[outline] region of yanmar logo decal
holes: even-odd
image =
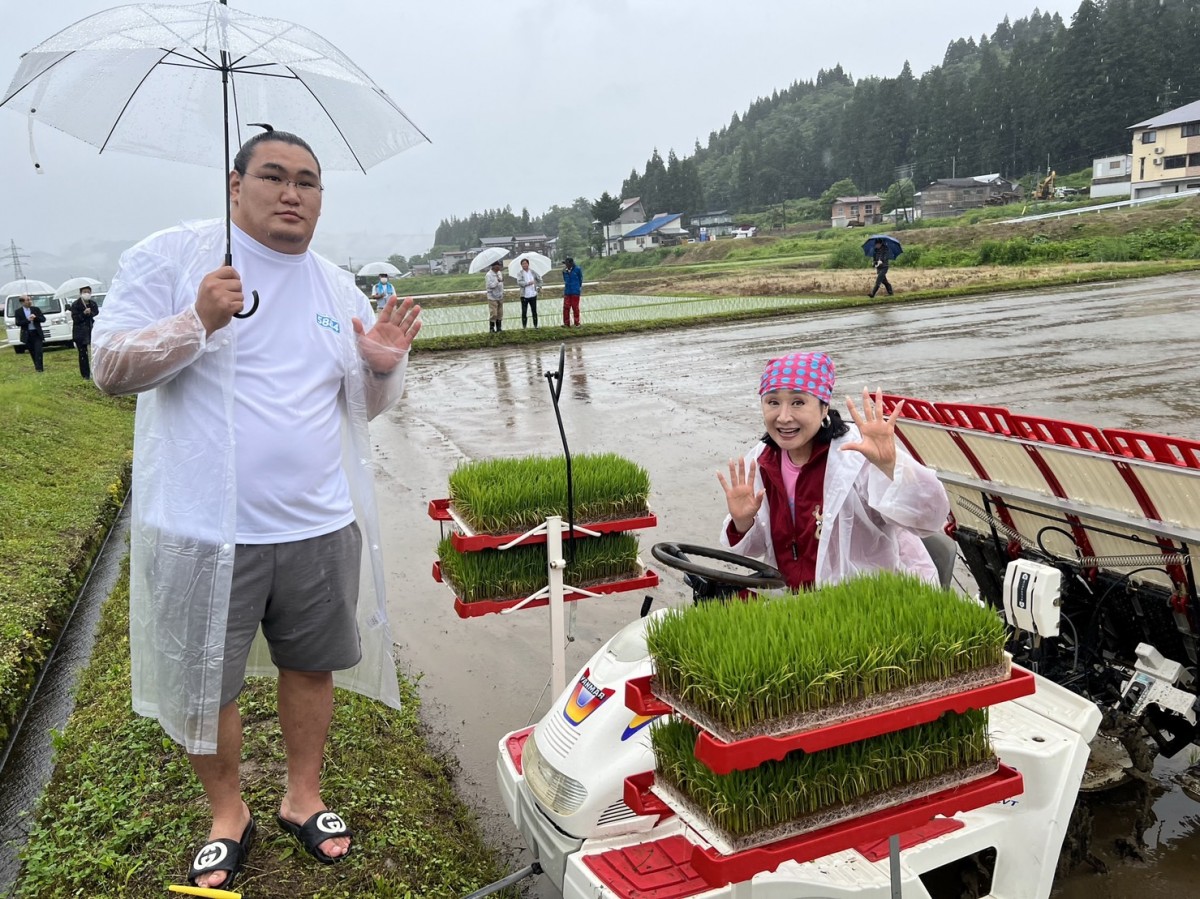
[[[316,320],[319,326],[329,329],[336,333],[340,333],[340,323],[336,320],[327,315],[317,313]]]
[[[599,688],[589,680],[590,669],[586,669],[573,690],[564,708],[564,719],[573,726],[579,726],[615,692],[612,688]]]

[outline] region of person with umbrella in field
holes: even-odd
[[[184,744],[213,814],[207,843],[194,857],[187,879],[199,887],[228,889],[244,866],[257,825],[239,785],[242,730],[238,702],[249,660],[257,667],[264,641],[278,674],[279,716],[288,762],[287,785],[275,818],[321,863],[336,863],[351,850],[351,830],[321,796],[320,772],[333,706],[333,673],[361,665],[381,632],[359,626],[359,594],[381,596],[372,545],[370,576],[360,579],[363,533],[378,534],[367,422],[399,401],[410,347],[420,328],[419,307],[391,296],[376,315],[350,275],[308,249],[324,202],[320,163],[311,147],[295,134],[267,129],[241,146],[228,177],[236,269],[226,260],[223,222],[188,223],[153,235],[124,253],[93,335],[95,383],[107,394],[137,394],[131,587],[131,641],[135,711],[158,718],[171,737]],[[264,300],[255,316],[236,320],[254,283]],[[376,678],[394,677],[394,670],[380,662]],[[386,625],[386,610],[372,606],[370,614]],[[205,727],[216,711],[215,740]]]
[[[876,273],[876,281],[868,295],[873,299],[881,286],[885,287],[888,296],[892,296],[894,291],[887,277],[890,260],[900,253],[900,243],[894,239],[883,236],[873,236],[867,240],[863,247],[865,253],[871,257]]]
[[[99,307],[92,297],[92,287],[85,285],[79,289],[79,295],[69,308],[72,320],[72,340],[77,349],[80,374],[83,379],[91,379],[91,372],[89,356],[92,331],[96,317],[99,313]]]
[[[36,372],[43,372],[43,355],[44,337],[43,324],[45,320],[45,316],[41,309],[33,304],[31,296],[25,295],[20,296],[20,305],[14,317],[19,328],[20,340],[29,351]]]

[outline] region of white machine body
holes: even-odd
[[[1191,686],[1193,679],[1190,673],[1180,663],[1164,658],[1158,650],[1152,646],[1142,643],[1136,649],[1137,660],[1133,676],[1123,684],[1122,696],[1131,702],[1129,711],[1135,717],[1139,717],[1151,706],[1157,706],[1163,710],[1179,716],[1192,725],[1196,725],[1197,719],[1195,708],[1196,698],[1194,693],[1179,689],[1175,685]]]

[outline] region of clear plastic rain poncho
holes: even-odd
[[[831,442],[827,456],[824,490],[824,508],[815,571],[817,585],[834,584],[859,573],[883,569],[908,571],[936,585],[939,581],[938,571],[919,537],[942,531],[950,511],[947,493],[934,471],[913,459],[903,446],[897,445],[895,471],[892,480],[857,452],[841,452],[839,447],[847,442],[860,440],[856,426],[849,424],[849,433]],[[761,559],[771,567],[777,564],[771,533],[769,505],[765,497],[749,531],[732,547],[727,537],[731,516],[726,516],[721,528],[720,543],[736,553]],[[745,465],[758,458],[766,444],[758,443],[744,458]],[[755,477],[755,492],[763,489],[761,471]]]
[[[199,281],[224,263],[224,223],[216,220],[162,231],[125,252],[93,334],[93,374],[97,385],[110,394],[138,394],[135,433],[131,544],[131,645],[134,711],[159,720],[165,731],[191,754],[215,753],[225,632],[234,554],[237,488],[233,447],[236,329],[228,326],[207,337],[194,308]],[[358,613],[363,660],[353,669],[335,673],[335,683],[398,708],[400,701],[385,604],[384,577],[367,420],[394,404],[403,393],[406,353],[390,376],[379,377],[366,372],[352,327],[340,330],[346,372],[341,393],[343,462],[364,544]],[[328,288],[346,322],[357,316],[369,327],[372,311],[349,274],[322,260]],[[274,672],[260,632],[246,673],[263,674]]]

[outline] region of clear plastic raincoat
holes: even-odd
[[[817,586],[836,583],[857,574],[882,569],[911,572],[937,585],[938,572],[920,537],[941,531],[949,513],[948,495],[933,470],[915,461],[902,447],[898,445],[894,476],[891,480],[858,452],[840,452],[841,445],[860,440],[857,428],[850,424],[848,433],[830,443],[826,465],[821,538],[818,543],[815,578]],[[720,544],[742,555],[761,559],[770,566],[777,565],[771,533],[771,510],[765,496],[753,524],[737,543],[731,545],[727,532],[732,519],[727,514],[721,527]],[[745,456],[746,465],[757,459],[767,445],[760,442]],[[761,474],[756,472],[755,491],[763,490]]]
[[[167,734],[194,754],[215,753],[225,637],[236,532],[236,495],[233,418],[237,327],[228,326],[207,336],[194,308],[199,281],[224,263],[224,222],[189,223],[153,235],[124,253],[93,336],[93,375],[99,388],[111,394],[137,394],[132,505],[130,606],[133,707],[137,713],[158,719]],[[335,683],[399,708],[400,702],[385,603],[384,577],[367,420],[392,406],[402,395],[407,354],[386,377],[369,373],[360,357],[350,318],[359,317],[369,331],[372,309],[348,273],[321,259],[329,294],[340,316],[345,367],[341,396],[343,462],[364,544],[358,613],[362,658],[357,667],[335,674]],[[249,674],[274,673],[261,632],[250,657]]]

